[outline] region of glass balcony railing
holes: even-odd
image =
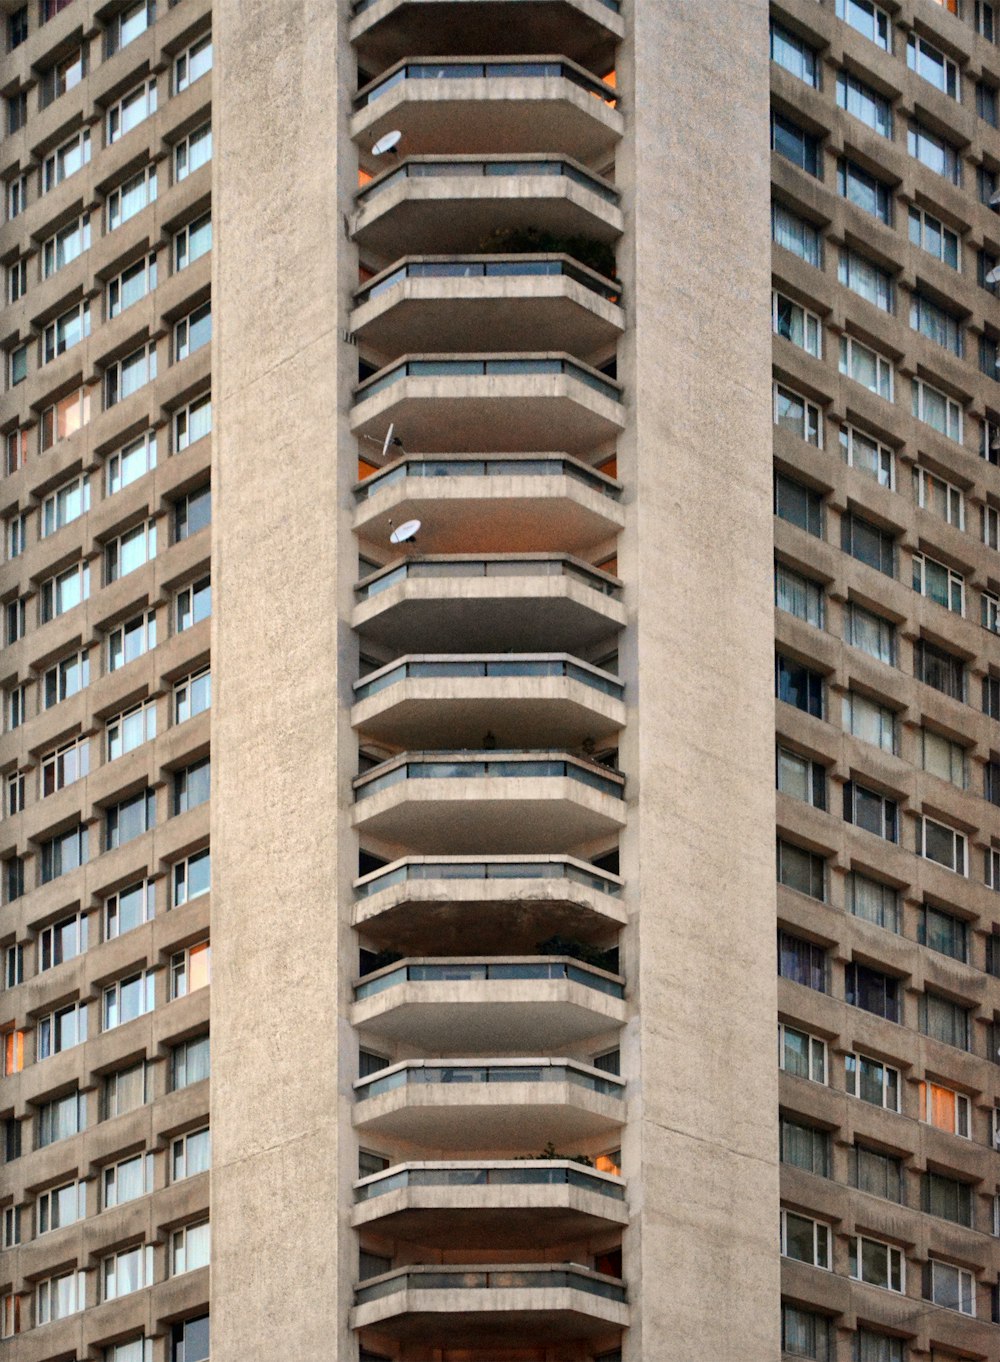
[[[359,879],[354,885],[357,898],[366,898],[403,883],[440,880],[467,881],[542,879],[561,879],[616,897],[621,895],[623,885],[619,878],[576,858],[539,855],[516,860],[504,859],[485,860],[467,857],[428,858],[405,858],[391,863]]]
[[[440,557],[429,555],[422,558],[409,559],[398,565],[389,565],[359,582],[355,588],[359,601],[369,600],[405,580],[424,579],[484,578],[553,576],[572,578],[603,594],[617,600],[621,598],[621,586],[616,578],[579,560],[566,557],[525,556],[521,557],[498,556],[494,558],[456,556]]]
[[[617,403],[622,401],[621,387],[585,365],[567,358],[548,356],[525,356],[520,358],[494,359],[442,358],[406,359],[388,366],[358,386],[354,394],[355,404],[367,400],[405,378],[519,377],[566,375],[589,387],[607,399]]]
[[[550,756],[539,753],[510,752],[493,754],[487,758],[459,753],[442,753],[396,757],[357,778],[354,783],[356,801],[360,801],[402,782],[422,779],[445,780],[449,779],[466,780],[481,778],[519,779],[540,778],[569,778],[617,799],[624,799],[624,777],[615,772],[594,766],[572,757]]]
[[[486,982],[535,981],[570,981],[618,999],[624,999],[624,985],[621,980],[574,960],[551,957],[501,961],[465,960],[448,959],[400,961],[357,983],[354,988],[354,998],[358,1002],[409,982]]]
[[[626,1301],[625,1286],[619,1279],[608,1277],[571,1264],[549,1266],[533,1265],[495,1267],[459,1266],[444,1268],[429,1265],[411,1266],[394,1271],[357,1286],[355,1299],[358,1305],[404,1291],[433,1290],[494,1290],[517,1289],[552,1290],[570,1288],[617,1302]]]
[[[458,258],[410,260],[378,277],[355,294],[355,305],[360,306],[382,295],[406,279],[425,278],[448,279],[556,277],[569,278],[601,297],[616,304],[620,301],[621,285],[567,260],[559,258],[541,258],[524,255],[506,259]]]
[[[626,1082],[619,1077],[603,1073],[575,1060],[530,1060],[463,1061],[411,1060],[403,1061],[355,1082],[357,1101],[363,1101],[393,1090],[413,1085],[470,1085],[536,1083],[569,1083],[599,1095],[622,1099]]]
[[[620,196],[616,188],[604,180],[570,161],[544,158],[481,158],[457,156],[446,158],[406,160],[398,167],[364,185],[357,193],[357,202],[365,204],[385,189],[406,179],[432,178],[563,177],[585,188],[610,204],[618,205]]]
[[[407,679],[468,678],[569,678],[619,700],[624,692],[624,683],[611,675],[562,654],[546,657],[520,657],[505,655],[495,656],[453,658],[445,655],[404,657],[355,683],[355,700],[361,701]]]
[[[409,478],[473,477],[568,476],[615,499],[620,497],[620,488],[616,481],[570,456],[562,455],[522,455],[512,454],[481,456],[404,454],[399,460],[367,478],[354,489],[357,501],[363,501],[383,489]]]
[[[355,1184],[355,1200],[362,1203],[404,1188],[440,1187],[531,1186],[568,1186],[596,1193],[617,1201],[624,1201],[625,1189],[622,1182],[571,1161],[547,1160],[539,1162],[493,1163],[446,1163],[417,1167],[406,1165],[395,1166]]]
[[[406,81],[499,78],[534,79],[562,78],[578,86],[614,108],[619,96],[614,88],[572,63],[564,60],[541,60],[526,58],[487,62],[451,58],[447,61],[423,60],[405,62],[361,90],[355,100],[355,110],[363,109]],[[618,9],[617,3],[608,6]]]

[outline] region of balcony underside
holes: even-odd
[[[356,1329],[372,1327],[393,1340],[438,1346],[480,1348],[485,1345],[505,1346],[554,1345],[567,1341],[597,1338],[628,1324],[627,1306],[582,1292],[565,1289],[524,1289],[506,1291],[406,1291],[355,1307],[351,1313],[351,1326]],[[489,1299],[501,1295],[506,1299]]]
[[[568,1243],[606,1233],[610,1226],[628,1224],[626,1202],[566,1186],[538,1187],[486,1187],[406,1187],[357,1204],[351,1214],[354,1227],[369,1225],[380,1234],[423,1245],[438,1245],[458,1249],[514,1249],[532,1246]]]

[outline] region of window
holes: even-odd
[[[156,377],[157,364],[155,342],[151,341],[108,368],[105,372],[105,407],[109,408],[126,399]]]
[[[210,1074],[210,1040],[206,1034],[181,1043],[171,1050],[171,1090],[176,1091],[208,1078]]]
[[[5,610],[5,643],[10,646],[26,635],[26,598],[21,597],[7,603]]]
[[[152,881],[144,880],[125,888],[107,898],[104,905],[104,935],[107,940],[113,939],[152,920],[155,915],[155,886]]]
[[[55,63],[42,73],[39,82],[39,108],[44,108],[80,83],[86,73],[86,51],[81,47]]]
[[[974,25],[976,32],[991,42],[996,42],[996,36],[1000,31],[995,5],[989,0],[975,0],[974,11]]]
[[[915,293],[911,295],[910,314],[910,326],[932,341],[959,357],[963,355],[963,344],[962,329],[958,319],[945,308],[919,293]]]
[[[29,347],[27,343],[8,351],[8,386],[13,387],[24,381],[27,377],[28,371],[28,357]]]
[[[154,113],[157,107],[157,87],[155,78],[149,78],[139,83],[107,110],[107,144],[112,144]]]
[[[27,720],[27,707],[26,686],[22,685],[11,688],[7,693],[7,715],[6,713],[8,731],[12,731],[18,728]]]
[[[75,1270],[37,1282],[36,1287],[35,1325],[42,1325],[67,1317],[85,1308],[85,1272]]]
[[[9,904],[24,895],[24,857],[14,855],[6,858],[3,862],[3,884],[5,900]],[[22,948],[18,946],[7,949],[5,956],[6,979],[10,980],[12,963],[21,969],[22,961]],[[22,982],[23,970],[20,977],[16,978],[14,982]]]
[[[74,1181],[39,1193],[35,1204],[36,1234],[41,1235],[80,1221],[86,1217],[86,1183],[82,1181]]]
[[[775,384],[774,393],[774,422],[814,446],[821,447],[821,428],[819,407],[779,384]]]
[[[210,1223],[206,1220],[182,1228],[173,1232],[170,1242],[170,1275],[175,1276],[207,1266],[209,1262],[210,1244]]]
[[[47,279],[79,256],[91,246],[90,215],[84,215],[77,218],[57,232],[44,243],[42,249],[42,277]]]
[[[823,678],[821,674],[780,654],[776,654],[776,694],[779,699],[819,718],[823,718]]]
[[[206,73],[212,68],[213,61],[212,38],[210,33],[199,39],[174,59],[174,85],[175,93],[180,93]]]
[[[179,724],[209,708],[211,701],[211,671],[206,668],[177,683],[174,688],[174,723]]]
[[[777,844],[777,882],[822,901],[825,897],[825,864],[822,857],[780,839]]]
[[[975,1315],[975,1280],[972,1272],[932,1259],[929,1264],[929,1298],[936,1304],[969,1315]]]
[[[777,750],[777,787],[780,791],[820,809],[826,809],[826,772],[824,767],[818,763],[780,746]]]
[[[830,1177],[830,1140],[829,1133],[782,1116],[780,1120],[780,1156],[781,1162],[823,1177]]]
[[[893,309],[893,285],[891,275],[858,252],[844,246],[840,253],[838,276],[839,282],[887,313],[891,313]]]
[[[932,1172],[925,1172],[922,1182],[922,1211],[970,1228],[973,1227],[972,1189],[969,1184],[948,1176]]]
[[[963,701],[965,697],[965,666],[962,660],[923,640],[918,640],[914,650],[914,670],[918,679],[956,700]]]
[[[986,81],[979,81],[976,85],[976,102],[978,116],[994,128],[1000,127],[1000,117],[998,117],[998,94],[996,86]]]
[[[194,400],[174,414],[174,447],[176,452],[182,452],[191,444],[209,434],[212,428],[211,409],[211,395],[207,394]]]
[[[179,182],[208,162],[212,155],[212,136],[210,123],[205,123],[193,131],[174,147],[174,182]]]
[[[185,359],[210,341],[212,328],[210,303],[206,302],[194,310],[186,317],[177,322],[174,329],[174,354],[175,362]]]
[[[3,1209],[1,1220],[2,1224],[0,1231],[0,1248],[6,1249],[17,1246],[21,1241],[21,1207],[9,1205]]]
[[[37,1146],[41,1148],[63,1139],[76,1135],[86,1128],[86,1107],[84,1094],[73,1092],[39,1106],[37,1116]]]
[[[898,1022],[900,1018],[899,980],[880,971],[851,961],[846,968],[845,998],[848,1003],[890,1021]]]
[[[133,1020],[152,1011],[154,1007],[154,997],[155,977],[151,970],[131,975],[104,988],[102,998],[102,1030],[107,1031]]]
[[[109,671],[114,671],[134,660],[156,646],[156,623],[154,611],[149,611],[133,618],[110,632],[108,639],[108,661]]]
[[[784,338],[815,357],[821,357],[822,324],[819,317],[775,290],[772,294],[772,329],[775,334]]]
[[[1000,257],[990,252],[980,249],[977,253],[977,284],[994,296],[1000,296],[1000,284],[992,281],[1000,278]],[[983,457],[988,457],[985,448]]]
[[[843,699],[843,727],[848,733],[887,752],[897,753],[897,728],[896,715],[894,711],[852,690]]]
[[[20,1333],[22,1329],[21,1304],[21,1296],[11,1291],[0,1296],[0,1338],[6,1339]]]
[[[8,295],[8,303],[13,304],[26,294],[28,285],[27,264],[27,258],[22,258],[7,267]]]
[[[40,429],[40,450],[44,452],[55,444],[71,436],[89,422],[90,414],[90,395],[88,390],[80,389],[69,394],[53,405],[43,410]]]
[[[137,38],[155,21],[155,0],[135,0],[110,20],[105,37],[105,50],[107,56],[111,56]]]
[[[25,5],[8,15],[7,28],[8,51],[12,51],[26,41],[29,35],[28,12],[28,7]]]
[[[41,521],[41,537],[47,537],[78,518],[90,509],[90,489],[89,480],[85,477],[77,477],[63,485],[45,498],[42,504]]]
[[[920,554],[915,553],[912,559],[913,589],[920,594],[928,597],[945,608],[964,617],[964,578],[960,573]]]
[[[844,784],[844,820],[895,844],[898,840],[898,805],[896,801],[857,784],[853,780]]]
[[[792,120],[772,109],[771,116],[771,149],[811,175],[821,178],[820,157],[821,142],[819,137],[808,132]]]
[[[956,185],[960,184],[961,161],[960,154],[954,146],[915,121],[908,130],[908,150],[911,155],[929,169]]]
[[[211,1166],[210,1147],[210,1133],[207,1127],[174,1139],[171,1148],[171,1182],[176,1182],[208,1170]]]
[[[891,27],[889,18],[887,13],[869,0],[836,0],[836,15],[887,52],[891,50]]]
[[[841,69],[837,78],[837,104],[843,109],[883,137],[892,139],[892,115],[890,101],[867,84],[848,72]]]
[[[814,536],[822,537],[823,503],[820,494],[784,474],[775,474],[774,491],[775,515],[796,525]]]
[[[770,26],[770,59],[808,85],[816,88],[819,82],[817,56],[816,52],[801,39],[772,19]]]
[[[931,991],[926,991],[921,998],[921,1030],[924,1034],[941,1042],[968,1051],[970,1037],[969,1010],[963,1006]]]
[[[964,834],[924,815],[918,822],[918,854],[943,866],[963,876],[967,875],[967,838]]]
[[[26,175],[20,175],[6,182],[7,190],[7,214],[8,220],[12,220],[25,211],[28,201],[28,181]]]
[[[184,496],[175,503],[174,514],[174,533],[175,541],[182,541],[204,529],[211,523],[211,489],[206,486]]]
[[[84,865],[88,858],[88,828],[80,825],[41,844],[41,882],[45,884]]]
[[[1000,718],[1000,676],[989,675],[983,678],[982,687],[982,708],[984,713],[993,718]]]
[[[8,1030],[3,1033],[3,1073],[6,1078],[21,1072],[24,1067],[24,1046],[25,1032],[20,1030]]]
[[[867,213],[875,217],[887,225],[891,225],[892,203],[892,193],[890,187],[866,171],[855,162],[842,158],[838,164],[838,193]]]
[[[6,453],[5,472],[9,477],[27,464],[28,442],[28,431],[19,428],[8,433],[6,439]]]
[[[76,913],[40,930],[38,940],[38,972],[44,972],[85,953],[88,946],[88,919],[85,913]]]
[[[904,1198],[904,1180],[902,1163],[900,1159],[857,1143],[851,1150],[851,1168],[853,1185],[859,1190],[901,1204]]]
[[[779,1067],[786,1072],[824,1085],[827,1080],[827,1049],[826,1042],[802,1030],[778,1023]]]
[[[935,1083],[927,1081],[919,1084],[919,1120],[940,1129],[967,1139],[970,1135],[970,1119],[971,1103],[967,1096]]]
[[[111,1119],[126,1114],[143,1106],[149,1099],[149,1087],[145,1061],[141,1061],[126,1068],[106,1075],[103,1081],[102,1098],[103,1119]]]
[[[174,271],[178,273],[210,250],[212,246],[212,230],[210,213],[205,213],[177,232],[174,238]]]
[[[171,1325],[170,1348],[167,1362],[207,1362],[209,1354],[210,1316],[207,1314]]]
[[[156,435],[152,432],[146,432],[108,457],[107,464],[107,490],[109,497],[135,481],[156,466]]]
[[[114,1300],[150,1285],[153,1281],[153,1247],[139,1245],[106,1257],[102,1262],[101,1281],[102,1301]]]
[[[209,942],[202,942],[172,956],[170,970],[170,999],[174,1000],[207,985],[210,981],[211,949]]]
[[[153,1362],[153,1340],[140,1336],[130,1340],[105,1347],[103,1351],[103,1362]]]
[[[846,1091],[851,1095],[870,1104],[896,1112],[900,1110],[900,1075],[898,1070],[876,1059],[850,1052],[845,1058]]]
[[[103,1168],[101,1178],[103,1208],[108,1209],[127,1203],[153,1191],[153,1155],[140,1153]]]
[[[107,761],[115,760],[145,743],[156,736],[156,700],[150,700],[121,713],[107,721]]]
[[[893,451],[853,426],[843,425],[840,429],[840,444],[846,461],[849,465],[874,478],[880,485],[891,489],[894,484],[894,462]]]
[[[128,178],[119,186],[108,193],[107,200],[107,231],[112,232],[143,210],[147,205],[155,200],[157,195],[157,178],[155,166],[148,166]]]
[[[951,783],[961,789],[966,788],[966,755],[964,746],[924,727],[921,731],[922,745],[922,761],[923,769]]]
[[[6,547],[8,559],[13,559],[22,555],[27,546],[27,517],[24,513],[10,517],[5,523],[6,535]]]
[[[825,949],[811,942],[780,929],[778,935],[778,972],[781,977],[821,992],[826,992],[827,962]]]
[[[850,1242],[849,1274],[853,1279],[894,1291],[904,1292],[904,1264],[902,1250],[894,1246],[863,1236],[852,1236]]]
[[[981,372],[994,381],[1000,381],[1000,342],[991,332],[987,331],[979,336],[979,365]]]
[[[783,1256],[827,1269],[831,1267],[830,1238],[829,1225],[782,1209],[781,1214],[781,1252]]]
[[[23,947],[19,945],[13,945],[5,948],[3,952],[3,985],[4,989],[14,988],[24,981],[23,966]],[[11,897],[8,893],[7,899],[8,903]]]
[[[919,506],[930,511],[960,530],[965,528],[965,509],[964,494],[961,488],[938,477],[921,467],[915,467],[913,471],[915,500]]]
[[[105,545],[105,577],[108,584],[136,570],[156,556],[156,522],[150,519],[111,541]]]
[[[28,112],[27,99],[27,90],[22,90],[12,95],[7,96],[5,101],[7,110],[7,129],[8,135],[13,135],[25,126]]]
[[[152,829],[155,824],[155,793],[148,788],[110,807],[106,810],[106,842],[108,851],[124,845]]]
[[[69,349],[74,347],[90,334],[90,312],[89,303],[85,302],[72,307],[43,329],[43,364],[47,364]]]
[[[960,97],[960,82],[958,68],[955,62],[947,58],[941,51],[915,32],[911,31],[908,38],[907,58],[908,67],[944,93],[957,101]]]
[[[889,576],[895,576],[895,542],[893,533],[882,529],[852,512],[841,517],[841,545],[843,552]]]
[[[61,145],[56,151],[45,158],[42,165],[42,193],[46,194],[79,170],[91,160],[91,142],[89,130],[83,130]]]
[[[210,578],[204,577],[178,592],[175,601],[175,632],[182,632],[209,617],[211,613],[211,591]]]
[[[7,776],[4,783],[5,794],[3,816],[12,817],[23,811],[25,804],[25,779],[23,773],[15,772]]]
[[[207,848],[174,864],[172,880],[172,903],[175,908],[210,890],[210,852]]]
[[[850,377],[872,392],[891,402],[893,398],[893,370],[891,361],[852,337],[841,335],[839,371]]]
[[[210,758],[205,758],[175,773],[173,789],[173,813],[178,816],[208,801],[210,790]]]
[[[772,203],[771,218],[773,241],[807,263],[817,267],[822,266],[822,250],[821,237],[818,229],[781,204]]]
[[[156,253],[142,257],[110,281],[107,286],[107,315],[110,320],[140,300],[156,287],[157,279]]]

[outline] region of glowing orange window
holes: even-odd
[[[967,1138],[969,1134],[970,1104],[967,1096],[932,1082],[921,1082],[919,1086],[920,1090],[920,1119],[938,1128]]]
[[[189,992],[209,984],[210,980],[210,973],[211,951],[210,943],[206,942],[189,949]]]
[[[13,1030],[5,1033],[4,1038],[4,1072],[5,1076],[16,1074],[23,1069],[24,1044],[24,1031]]]

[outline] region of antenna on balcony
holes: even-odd
[[[412,519],[405,522],[396,528],[392,528],[389,537],[392,544],[401,544],[414,539],[421,527],[421,521],[417,519]],[[393,524],[390,519],[390,526]]]
[[[402,132],[398,130],[392,130],[385,134],[376,141],[372,147],[372,155],[377,157],[387,153],[398,154],[397,147],[402,137]]]
[[[398,436],[395,436],[395,428],[394,423],[390,423],[386,434],[381,442],[383,458],[387,457],[389,452],[390,448],[398,448],[405,453],[402,441]],[[362,438],[373,443],[380,443],[378,437],[366,433],[362,433]]]

